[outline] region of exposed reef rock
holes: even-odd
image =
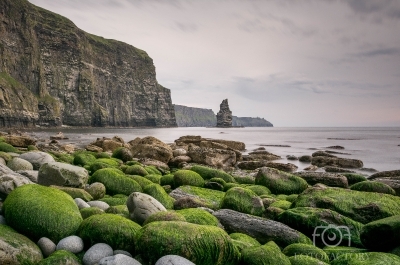
[[[105,39],[85,32],[76,27],[71,21],[59,15],[35,6],[24,0],[1,0],[0,8],[0,127],[45,125],[54,126],[66,125],[77,126],[150,126],[165,127],[176,126],[175,114],[171,99],[170,90],[158,84],[152,59],[143,51],[132,46],[118,41]]]
[[[224,99],[220,105],[220,109],[218,113],[217,114],[217,127],[232,127],[232,113],[229,108],[228,99]]]

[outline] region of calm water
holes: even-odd
[[[240,141],[245,143],[247,149],[245,153],[253,150],[262,145],[286,145],[291,147],[265,146],[266,150],[283,157],[279,162],[287,163],[286,156],[291,154],[296,156],[307,155],[311,155],[316,149],[321,150],[326,150],[326,147],[336,145],[343,146],[345,150],[332,150],[347,153],[347,155],[338,155],[338,156],[363,160],[365,168],[373,168],[379,171],[400,169],[400,128],[396,127],[388,128],[375,127],[371,128],[290,128],[265,127],[231,128],[227,129],[217,128],[189,127],[191,128],[178,127],[178,128],[139,129],[125,128],[121,129],[101,128],[79,129],[72,129],[68,128],[58,129],[38,130],[30,133],[40,138],[47,138],[57,132],[61,131],[70,139],[62,142],[70,143],[77,143],[82,146],[94,140],[99,137],[112,137],[117,135],[128,141],[138,137],[153,136],[167,143],[172,143],[181,136],[188,135],[199,135],[205,138],[214,138]],[[309,165],[304,163],[289,161],[299,166],[299,170]]]

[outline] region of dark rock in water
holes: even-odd
[[[288,160],[298,160],[298,157],[297,157],[293,155],[288,155],[286,156]]]
[[[312,159],[312,156],[306,155],[302,155],[304,156],[299,157],[299,161],[301,162],[305,162],[308,163],[306,162],[310,163]]]
[[[337,167],[331,166],[326,166],[325,168],[324,166],[325,172],[338,173],[355,173],[355,172],[350,170]]]
[[[294,174],[306,180],[309,185],[313,185],[319,183],[332,187],[338,187],[347,188],[348,186],[348,181],[346,177],[342,175],[338,174],[329,173],[323,172],[296,172]]]
[[[371,180],[379,178],[391,179],[400,180],[400,170],[394,170],[390,171],[384,171],[376,173],[370,176],[369,179]]]
[[[385,178],[378,178],[373,180],[377,182],[383,183],[389,186],[395,191],[397,196],[400,196],[400,180],[389,179]]]
[[[340,149],[341,150],[346,149],[342,146],[341,146],[335,145],[337,146],[329,146],[325,148],[334,149]]]
[[[276,147],[292,147],[289,145],[280,145],[266,144],[261,144],[260,146]]]
[[[348,155],[352,155],[349,153],[339,152],[335,151],[327,150],[324,152],[331,154],[335,154]]]
[[[312,156],[313,157],[323,156],[330,157],[335,157],[337,156],[328,153],[324,151],[317,151],[313,153]]]
[[[0,48],[0,86],[2,90],[0,117],[0,127],[20,126],[25,127],[38,125],[43,126],[61,126],[62,124],[76,126],[134,126],[171,127],[176,126],[175,115],[170,90],[158,84],[153,61],[145,51],[119,41],[106,39],[88,33],[80,29],[66,18],[31,4],[25,0],[2,0],[0,4],[1,37]]]
[[[224,99],[220,105],[220,109],[218,113],[217,114],[217,127],[232,127],[232,113],[229,108],[228,101],[228,99]]]
[[[346,168],[359,168],[363,167],[363,163],[361,160],[353,159],[342,158],[336,157],[321,156],[317,156],[312,158],[312,164],[317,166],[320,167],[330,166]]]

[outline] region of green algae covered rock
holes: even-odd
[[[175,211],[170,211],[172,210],[168,211],[163,211],[157,212],[151,215],[147,218],[143,224],[143,226],[149,223],[159,221],[177,221],[186,222],[186,218],[181,214]]]
[[[396,193],[393,188],[383,183],[375,181],[363,181],[352,185],[351,187],[350,185],[350,189],[353,190],[368,192],[384,193],[387,194],[396,195]]]
[[[126,176],[136,181],[142,188],[143,189],[148,185],[155,183],[150,180],[144,177],[137,175],[128,175]]]
[[[289,257],[294,256],[301,255],[305,255],[319,260],[324,262],[329,263],[329,258],[327,254],[321,249],[313,245],[306,244],[300,243],[295,243],[290,245],[283,249],[282,253]]]
[[[396,246],[400,246],[400,215],[390,217],[371,222],[365,225],[361,231],[360,237],[363,244],[366,248],[376,251],[388,251],[392,249]]]
[[[114,214],[105,213],[100,215],[94,215],[84,220],[78,230],[77,235],[81,237],[85,243],[85,246],[91,246],[97,243],[105,243],[109,245],[114,249],[123,250],[134,253],[135,249],[134,238],[135,234],[140,230],[141,226],[134,222],[124,217]]]
[[[124,147],[120,147],[116,149],[115,149],[112,154],[112,157],[115,158],[122,160],[124,162],[131,161],[133,157],[131,151],[128,149]]]
[[[57,264],[70,265],[80,265],[82,264],[78,257],[72,253],[68,251],[64,250],[58,250],[54,252],[51,255],[45,259],[41,260],[37,265],[53,265]]]
[[[189,170],[179,170],[174,173],[174,187],[178,187],[180,186],[187,185],[199,187],[203,187],[205,182],[203,178],[197,173],[193,171]]]
[[[377,220],[396,215],[400,215],[400,197],[387,194],[374,193],[370,192],[363,192],[346,189],[336,188],[329,188],[325,186],[315,186],[308,189],[298,196],[298,197],[291,207],[313,207],[330,209],[335,211],[354,220],[364,224]]]
[[[347,178],[349,186],[355,184],[359,182],[365,181],[368,179],[363,175],[355,173],[341,173],[341,175],[345,176]]]
[[[135,175],[144,176],[149,174],[145,169],[145,168],[140,165],[131,165],[133,166],[129,166],[125,171],[125,174],[131,175]]]
[[[233,176],[236,182],[240,184],[250,184],[254,185],[255,183],[255,178],[252,176]]]
[[[221,208],[230,209],[241,212],[258,216],[261,216],[265,209],[262,202],[261,198],[258,197],[256,193],[251,190],[239,187],[235,187],[228,190],[225,195],[222,201]]]
[[[174,199],[179,200],[180,198],[189,197],[196,199],[205,204],[204,205],[204,206],[209,208],[215,210],[219,209],[222,201],[225,195],[225,192],[213,190],[198,187],[190,186],[185,185],[187,186],[182,186],[172,191],[169,195],[174,198]]]
[[[207,180],[213,178],[220,178],[224,180],[224,181],[228,183],[232,182],[236,182],[234,178],[235,177],[233,177],[227,173],[221,170],[211,168],[204,166],[197,165],[191,167],[190,170],[195,172],[199,174],[203,179]]]
[[[97,162],[92,163],[89,168],[89,169],[92,174],[98,170],[105,168],[114,168],[114,167],[108,164],[101,162],[95,161]]]
[[[95,161],[97,162],[107,164],[112,167],[116,167],[115,168],[119,167],[122,163],[122,161],[118,159],[114,158],[99,158]]]
[[[271,241],[261,246],[254,247],[243,249],[242,254],[242,262],[247,265],[291,265],[289,259],[283,254],[278,246],[272,241]]]
[[[47,237],[56,243],[63,238],[75,233],[82,221],[82,218],[78,208],[73,199],[67,194],[62,191],[56,189],[35,184],[28,184],[19,187],[12,191],[6,199],[3,206],[7,223],[19,232],[36,240],[42,237]]]
[[[185,218],[187,222],[201,225],[205,225],[218,226],[219,222],[217,218],[207,211],[200,208],[186,208],[188,209],[177,210],[176,212],[180,214]]]
[[[247,185],[244,187],[251,190],[259,196],[266,195],[270,195],[271,193],[271,192],[267,187],[260,185]]]
[[[347,255],[365,253],[369,251],[367,249],[351,247],[342,246],[338,246],[332,247],[328,246],[323,248],[324,251],[328,256],[330,260],[331,261],[336,260],[339,256],[348,254]]]
[[[298,194],[304,191],[308,186],[307,182],[303,179],[299,177],[292,174],[281,171],[273,168],[264,167],[260,169],[255,177],[255,184],[262,185],[266,187],[274,194],[284,194],[288,195],[293,194]]]
[[[314,242],[323,245],[322,239],[326,240],[326,243],[334,245],[340,240],[342,244],[348,245],[349,240],[352,246],[362,246],[360,238],[360,234],[363,224],[360,223],[331,210],[318,208],[306,207],[297,207],[285,211],[278,216],[277,220],[303,233],[309,237],[314,238]],[[342,227],[338,229],[329,229],[329,232],[331,232],[337,236],[336,242],[329,241],[328,239],[321,236],[313,236],[314,232],[319,229],[318,233],[321,234],[325,229],[323,228],[329,226]]]
[[[164,188],[157,184],[149,184],[151,185],[147,185],[143,190],[143,193],[145,193],[151,196],[161,203],[166,209],[173,209],[175,199],[168,195],[164,189]]]
[[[83,219],[87,219],[89,217],[93,215],[99,214],[103,214],[105,213],[104,210],[101,209],[97,207],[87,207],[89,208],[84,208],[80,209],[80,212]]]
[[[95,162],[96,162],[96,158],[93,154],[84,152],[82,153],[78,153],[74,155],[73,165],[85,166],[89,166]]]
[[[311,256],[305,255],[299,254],[301,255],[297,255],[289,257],[289,261],[291,262],[291,265],[329,265],[329,263],[324,262]]]
[[[111,196],[107,195],[98,201],[102,201],[106,203],[110,206],[126,205],[126,204],[128,197],[127,195],[121,194],[117,194],[113,196]]]
[[[111,195],[120,194],[129,195],[133,192],[141,192],[142,190],[141,186],[137,182],[132,179],[128,177],[121,171],[117,169],[111,168],[104,168],[106,169],[101,169],[95,172],[89,179],[89,183],[99,182],[103,183],[106,188],[107,194]]]
[[[226,183],[224,186],[224,191],[227,191],[232,188],[237,187],[244,187],[240,184],[236,183]]]
[[[400,257],[393,254],[377,252],[365,252],[367,253],[362,253],[344,254],[340,256],[336,259],[331,262],[331,265],[376,265],[380,264],[384,265],[388,264],[393,265],[400,265]]]
[[[0,151],[5,152],[17,152],[18,150],[16,148],[9,144],[4,142],[0,142]]]
[[[283,210],[288,210],[291,206],[292,203],[286,200],[278,200],[273,202],[268,206],[270,207],[274,207],[279,208]]]
[[[163,174],[154,166],[146,166],[144,167],[146,171],[150,174],[154,174],[161,175]]]
[[[126,205],[118,205],[114,206],[111,206],[105,210],[105,213],[116,214],[129,219],[129,211]]]
[[[0,225],[0,260],[0,264],[16,264],[33,265],[43,259],[42,253],[39,247],[33,242],[28,238],[21,234],[20,234],[10,227],[6,225]]]
[[[239,251],[243,251],[242,250],[247,248],[261,246],[261,244],[255,239],[245,234],[241,233],[231,233],[229,236],[231,237],[232,241]]]
[[[135,243],[137,247],[137,251],[145,261],[153,264],[161,257],[167,255],[179,255],[193,262],[197,265],[232,265],[237,264],[240,254],[225,231],[217,227],[213,226],[200,225],[184,222],[171,221],[169,222],[153,222],[146,225],[137,232]]]
[[[173,186],[174,184],[174,175],[172,174],[166,174],[168,175],[163,175],[160,180],[160,184],[161,186],[168,185]]]
[[[158,184],[160,184],[162,176],[158,174],[147,174],[149,175],[145,175],[144,178],[145,178],[153,183]]]
[[[50,187],[58,189],[66,193],[72,197],[73,198],[80,198],[87,202],[93,200],[93,198],[88,192],[83,189],[70,187],[66,187],[51,185]]]

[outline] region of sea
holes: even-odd
[[[26,131],[30,134],[40,139],[48,139],[52,135],[61,132],[70,139],[61,141],[63,143],[71,143],[81,147],[85,146],[97,138],[119,136],[127,141],[140,137],[153,136],[166,143],[172,143],[181,136],[190,135],[198,135],[204,138],[232,140],[246,143],[246,150],[242,153],[246,154],[260,147],[264,147],[268,151],[283,158],[274,162],[292,163],[298,166],[299,172],[310,164],[297,161],[289,161],[286,157],[290,155],[298,156],[309,155],[318,150],[328,150],[341,153],[336,156],[362,160],[366,169],[374,169],[378,171],[400,170],[400,127],[337,127],[333,128],[325,127],[316,128],[308,127],[262,127],[228,128],[184,127],[175,128],[72,128],[38,129]],[[364,169],[361,173],[368,175],[373,173]],[[340,146],[345,149],[332,149],[331,146]]]

